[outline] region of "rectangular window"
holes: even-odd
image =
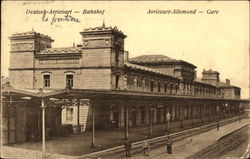
[[[172,94],[173,86],[172,82],[170,85],[170,94]]]
[[[73,120],[73,108],[66,108],[66,122],[72,122]]]
[[[134,78],[134,86],[138,86],[138,80],[136,75]]]
[[[44,80],[44,87],[50,87],[50,75],[45,75],[43,76]]]
[[[126,74],[124,77],[124,85],[126,89],[127,87],[128,83],[129,85],[128,80],[128,76]]]
[[[143,88],[147,87],[146,86],[146,80],[144,79],[143,78],[142,83]]]
[[[145,120],[144,116],[145,118],[145,111],[143,109],[141,112],[141,124],[144,125],[145,124],[144,120]]]
[[[151,87],[151,92],[155,91],[154,90],[154,81],[151,81],[150,85]]]
[[[115,88],[118,89],[119,85],[119,75],[116,75],[116,81],[115,85],[116,83]]]
[[[176,95],[178,92],[179,86],[177,82],[175,86],[176,92],[175,91]]]
[[[167,83],[164,83],[164,91],[166,94],[167,90]]]
[[[66,86],[72,88],[73,86],[73,75],[66,75]]]
[[[198,88],[195,87],[195,91],[194,94],[197,95],[198,93]]]
[[[119,62],[119,52],[120,51],[116,50],[115,55],[115,60],[117,66]]]
[[[161,92],[161,85],[159,81],[158,84],[158,92]]]

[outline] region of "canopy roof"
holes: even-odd
[[[172,99],[170,100],[175,100],[177,101],[181,99],[184,100],[197,100],[201,99],[205,100],[232,101],[244,101],[246,100],[228,99],[224,99],[213,97],[201,97],[195,96],[179,95],[169,94],[159,93],[143,92],[139,92],[120,90],[98,90],[76,89],[70,89],[52,90],[48,91],[40,89],[40,90],[36,89],[32,90],[23,90],[11,88],[7,88],[9,89],[3,89],[2,92],[2,96],[6,97],[11,95],[15,95],[21,97],[42,98],[52,98],[63,99],[67,98],[74,99],[72,98],[86,99],[92,99],[109,100],[113,99],[122,100],[133,100],[137,99],[146,100],[155,100],[159,101],[163,100],[166,101]]]

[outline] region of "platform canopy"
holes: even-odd
[[[11,95],[18,98],[25,99],[36,99],[38,98],[47,100],[52,99],[84,99],[107,100],[128,100],[126,101],[133,100],[158,101],[166,101],[170,100],[173,101],[184,100],[188,101],[192,100],[193,101],[197,100],[222,101],[235,101],[248,102],[247,100],[233,99],[224,99],[212,97],[201,97],[185,95],[176,95],[160,93],[143,92],[139,92],[120,90],[101,90],[79,89],[63,89],[53,90],[33,89],[16,89],[10,86],[8,86],[2,89],[2,98],[7,98]]]

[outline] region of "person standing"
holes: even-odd
[[[125,139],[125,140],[124,144],[126,153],[126,157],[130,157],[131,156],[130,153],[131,147],[131,143],[129,139]]]
[[[171,137],[169,136],[171,135],[168,135],[166,141],[167,149],[167,153],[172,154],[172,148],[173,142]]]
[[[143,148],[144,156],[149,156],[149,150],[150,148],[149,143],[147,139],[147,137],[143,142]]]

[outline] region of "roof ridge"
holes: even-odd
[[[142,55],[131,58],[129,58],[129,61],[136,62],[167,62],[172,61],[176,61],[178,60],[169,57],[165,55],[159,54],[155,54],[153,55]]]

